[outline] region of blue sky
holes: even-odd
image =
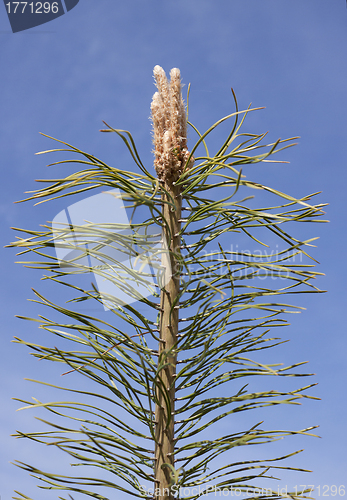
[[[346,373],[345,278],[346,218],[343,214],[345,202],[347,144],[346,140],[347,80],[347,8],[344,0],[135,0],[80,0],[79,4],[67,14],[51,22],[24,32],[12,34],[4,7],[0,9],[1,67],[0,93],[1,185],[0,215],[3,246],[15,238],[9,226],[34,228],[52,218],[63,207],[59,203],[48,205],[12,204],[23,197],[23,192],[35,188],[34,179],[58,174],[45,166],[51,159],[33,154],[53,146],[40,132],[64,140],[121,168],[134,168],[121,141],[112,135],[99,133],[103,119],[114,127],[131,130],[144,163],[150,167],[152,163],[149,110],[153,89],[152,69],[158,63],[168,72],[173,67],[180,67],[183,83],[191,83],[190,120],[202,130],[233,110],[230,87],[234,88],[242,110],[250,104],[267,107],[249,117],[247,127],[258,132],[269,131],[270,140],[300,135],[299,145],[283,153],[281,157],[291,164],[249,166],[248,177],[296,196],[322,191],[318,202],[329,203],[326,214],[331,223],[305,226],[304,236],[321,236],[312,254],[320,262],[319,270],[327,275],[317,283],[327,294],[302,296],[294,302],[308,309],[292,318],[292,326],[280,334],[292,341],[278,352],[279,360],[309,361],[309,371],[317,374],[313,379],[320,384],[311,392],[322,401],[307,401],[290,414],[290,422],[282,413],[277,428],[320,425],[319,433],[322,439],[307,438],[298,445],[294,438],[276,445],[280,454],[304,445],[305,451],[294,463],[314,470],[311,475],[283,474],[283,485],[311,484],[317,486],[345,484],[346,463]],[[33,461],[44,457],[45,449],[8,437],[17,429],[36,425],[28,412],[14,412],[18,405],[11,397],[49,397],[49,393],[24,381],[23,377],[44,378],[41,368],[25,349],[10,343],[14,336],[36,339],[36,327],[14,318],[14,314],[35,315],[39,311],[25,299],[32,298],[31,286],[45,291],[37,273],[14,264],[15,257],[13,249],[3,249],[1,263],[1,289],[2,301],[1,369],[2,385],[0,495],[2,500],[10,499],[15,488],[38,500],[48,498],[24,472],[9,464],[13,460]],[[69,457],[54,458],[58,462]]]

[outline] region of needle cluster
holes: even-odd
[[[134,172],[117,164],[111,165],[56,138],[60,146],[44,153],[71,155],[50,165],[69,164],[68,176],[39,181],[41,188],[29,192],[27,200],[43,201],[74,198],[62,213],[67,215],[82,192],[115,190],[131,217],[130,223],[115,207],[112,223],[107,208],[99,205],[97,213],[105,213],[105,223],[81,219],[43,225],[38,230],[14,228],[20,234],[11,245],[28,258],[20,262],[42,273],[43,283],[64,286],[63,303],[45,297],[41,291],[35,291],[34,304],[50,311],[36,317],[18,316],[36,323],[46,334],[44,346],[28,339],[26,326],[22,338],[15,336],[15,343],[27,346],[40,363],[60,362],[62,375],[84,378],[84,382],[62,385],[42,367],[45,388],[68,391],[61,400],[22,399],[23,407],[55,416],[44,418],[38,413],[43,429],[16,432],[15,437],[53,446],[68,455],[71,466],[83,468],[78,474],[57,469],[55,461],[41,469],[20,460],[15,463],[38,480],[42,490],[67,492],[58,498],[69,498],[117,498],[118,493],[148,500],[197,500],[216,491],[248,500],[303,500],[308,490],[288,492],[286,488],[269,488],[270,479],[277,481],[278,470],[308,472],[282,461],[295,456],[299,450],[262,457],[247,456],[242,447],[273,442],[288,436],[313,436],[314,425],[297,431],[268,426],[269,407],[300,404],[303,399],[319,399],[310,392],[315,383],[297,383],[298,378],[312,375],[298,370],[305,362],[286,365],[266,362],[266,353],[285,342],[275,331],[289,324],[284,315],[303,309],[290,303],[295,294],[322,292],[312,281],[320,277],[308,252],[315,238],[299,238],[291,233],[295,223],[322,221],[324,203],[311,204],[315,193],[298,198],[247,178],[254,165],[273,161],[273,155],[293,145],[294,137],[270,143],[262,142],[266,134],[241,131],[246,115],[261,108],[240,110],[234,93],[235,109],[202,132],[188,121],[196,141],[187,150],[187,121],[178,69],[171,69],[169,82],[161,66],[153,68],[157,87],[152,103],[156,170],[160,181],[145,168],[130,132],[107,125],[103,132],[112,132],[119,136],[137,167]],[[229,126],[213,154],[208,140],[220,125]],[[92,274],[101,288],[84,286]],[[31,500],[29,496],[16,490],[14,500]],[[289,377],[283,389],[276,390],[280,377]],[[53,246],[60,250],[54,257]]]

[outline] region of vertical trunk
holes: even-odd
[[[159,66],[155,66],[154,75],[158,91],[153,96],[151,107],[153,126],[153,137],[155,158],[154,163],[159,181],[165,190],[162,200],[173,203],[174,207],[163,203],[163,213],[164,230],[170,258],[171,275],[165,277],[165,287],[161,293],[160,337],[158,371],[156,385],[156,402],[155,417],[156,421],[155,446],[155,497],[159,500],[171,500],[175,498],[170,493],[170,487],[173,483],[172,479],[174,463],[174,427],[176,359],[176,349],[178,330],[178,299],[180,288],[180,253],[181,239],[179,235],[181,214],[181,188],[175,186],[174,181],[178,179],[185,168],[189,168],[192,160],[187,164],[190,155],[187,149],[187,122],[186,113],[181,91],[180,71],[174,67],[170,72],[170,83],[163,69]]]
[[[155,456],[156,460],[155,471],[155,487],[157,500],[173,500],[170,490],[172,473],[169,467],[162,465],[167,464],[174,466],[174,420],[175,398],[175,380],[177,356],[174,351],[169,352],[177,343],[179,307],[175,301],[179,293],[180,281],[179,265],[177,255],[180,251],[180,238],[178,234],[180,230],[181,206],[181,197],[179,189],[172,185],[165,185],[165,189],[169,192],[175,204],[175,209],[164,203],[163,208],[163,218],[167,221],[168,227],[166,231],[167,242],[169,249],[172,275],[165,288],[161,293],[160,341],[159,350],[159,362],[166,365],[158,374],[164,388],[168,391],[166,395],[157,388],[158,403],[155,410],[156,426],[156,435]],[[165,395],[169,399],[169,409]]]

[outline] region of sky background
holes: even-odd
[[[250,104],[267,108],[248,117],[246,129],[253,132],[269,132],[269,140],[300,135],[299,145],[284,152],[281,157],[291,164],[248,166],[247,177],[298,197],[322,190],[316,202],[329,203],[326,214],[331,223],[298,227],[299,234],[306,237],[321,236],[312,255],[320,262],[319,271],[327,275],[316,283],[329,293],[295,297],[293,303],[306,307],[306,311],[291,318],[291,326],[281,332],[281,337],[292,340],[279,350],[277,360],[285,362],[309,361],[308,371],[316,373],[313,382],[319,382],[310,394],[320,397],[321,401],[308,401],[293,410],[275,413],[276,428],[299,428],[320,424],[320,438],[289,439],[275,445],[273,455],[304,447],[305,451],[292,464],[312,469],[312,474],[280,474],[284,479],[274,485],[290,489],[300,484],[320,485],[322,497],[323,485],[346,485],[346,299],[345,289],[346,217],[344,210],[346,199],[347,10],[345,0],[137,0],[80,0],[79,4],[67,14],[51,22],[24,32],[12,34],[4,6],[0,8],[1,72],[0,86],[1,192],[0,206],[2,245],[8,244],[15,236],[10,226],[36,229],[67,206],[64,201],[34,207],[33,203],[13,204],[28,190],[36,188],[34,179],[59,175],[58,170],[46,169],[51,158],[33,154],[55,146],[41,132],[68,142],[120,168],[132,170],[133,166],[122,143],[114,134],[101,134],[102,119],[114,127],[131,130],[143,161],[150,169],[152,162],[151,128],[149,118],[151,98],[155,90],[152,75],[153,67],[158,63],[168,72],[173,67],[180,67],[183,84],[191,83],[190,119],[202,131],[221,117],[234,111],[230,88],[234,88],[241,110]],[[1,263],[1,300],[2,316],[1,355],[1,435],[0,500],[10,499],[15,488],[36,500],[59,497],[39,491],[27,473],[9,464],[16,459],[24,461],[46,460],[44,447],[8,437],[17,429],[31,428],[36,425],[30,412],[14,412],[19,405],[12,397],[51,399],[48,391],[24,381],[24,377],[45,379],[41,365],[29,355],[28,350],[10,342],[15,335],[35,341],[38,337],[36,325],[15,319],[14,314],[33,316],[41,312],[26,299],[33,298],[31,287],[46,291],[38,273],[15,264],[15,250],[3,248]],[[69,462],[69,456],[52,457],[58,463]],[[45,367],[53,377],[59,375],[59,369]]]

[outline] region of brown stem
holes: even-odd
[[[175,207],[163,203],[163,220],[168,222],[165,232],[169,252],[172,275],[161,294],[161,308],[160,325],[159,362],[167,365],[157,373],[161,384],[168,391],[166,395],[157,387],[157,402],[155,410],[156,430],[155,436],[156,440],[155,449],[155,497],[159,500],[170,500],[174,498],[170,491],[172,470],[168,467],[163,467],[163,463],[174,466],[174,438],[175,380],[177,357],[175,350],[178,331],[178,306],[176,300],[179,294],[180,284],[179,261],[178,256],[180,252],[180,238],[179,234],[182,202],[179,189],[172,185],[164,185],[170,196],[164,195],[164,200],[174,201]],[[169,400],[169,406],[167,400],[167,395]]]

